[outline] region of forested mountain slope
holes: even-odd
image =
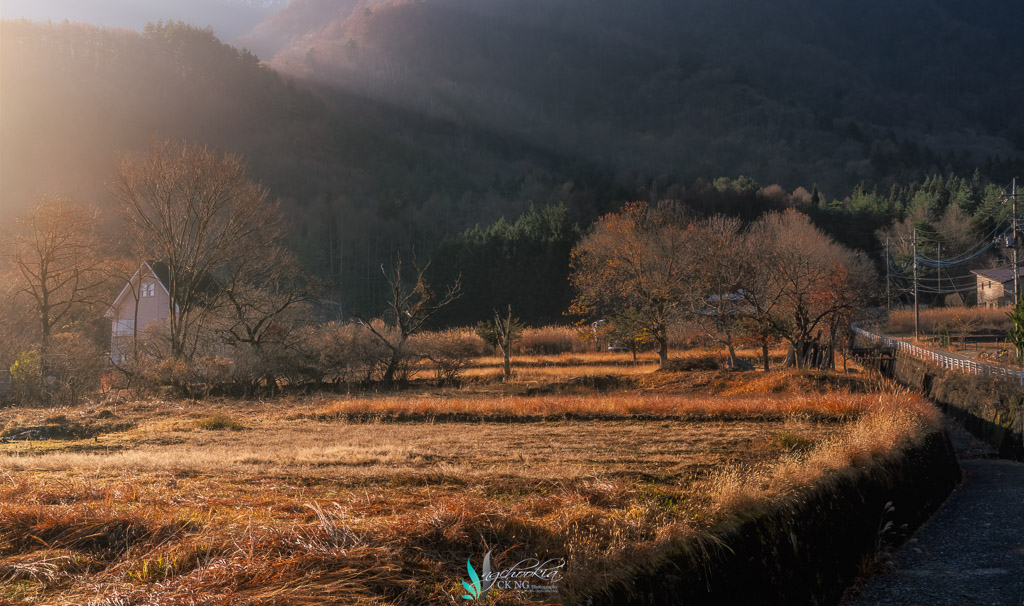
[[[295,229],[295,245],[310,264],[346,288],[363,289],[379,277],[379,265],[399,250],[425,257],[438,238],[479,222],[488,223],[505,214],[515,217],[535,198],[541,202],[561,186],[570,169],[542,149],[493,136],[486,131],[457,127],[353,94],[321,94],[281,77],[251,54],[221,43],[210,31],[177,23],[148,26],[142,33],[77,25],[2,21],[0,33],[0,221],[29,207],[41,194],[59,194],[112,211],[111,197],[105,186],[118,153],[147,147],[152,137],[185,139],[243,155],[253,174],[283,200],[283,207]]]
[[[787,185],[816,182],[832,190],[848,190],[860,180],[886,183],[952,164],[983,163],[989,156],[1019,152],[1024,145],[1024,128],[1016,102],[1024,92],[1024,45],[1014,27],[1024,20],[1024,7],[1013,0],[989,0],[968,5],[950,0],[912,0],[889,2],[711,0],[614,2],[610,0],[441,0],[354,2],[296,0],[240,40],[283,72],[397,104],[419,113],[475,124],[613,168],[689,178],[723,174],[747,174],[762,182]]]
[[[146,147],[152,137],[185,139],[242,154],[256,177],[282,199],[300,256],[335,285],[335,297],[372,307],[381,295],[380,267],[398,253],[423,260],[437,253],[477,257],[471,235],[439,251],[438,244],[478,224],[486,232],[515,239],[516,230],[486,231],[501,216],[511,224],[529,208],[564,203],[567,221],[584,226],[627,200],[680,199],[701,213],[724,212],[751,218],[766,210],[809,201],[815,183],[821,192],[817,220],[834,230],[855,213],[857,230],[840,230],[852,246],[874,247],[874,229],[902,217],[913,188],[891,192],[939,173],[973,178],[975,194],[1020,174],[1024,129],[1017,106],[1024,95],[1024,40],[1013,30],[1024,15],[1018,2],[990,0],[969,7],[949,0],[909,0],[900,3],[787,0],[770,4],[745,0],[615,3],[608,0],[426,0],[414,2],[295,0],[230,47],[205,30],[179,23],[152,24],[140,32],[67,24],[0,21],[0,222],[25,208],[41,194],[59,194],[111,209],[106,187],[116,153]],[[508,260],[525,269],[536,260]],[[714,178],[755,177],[714,184]]]

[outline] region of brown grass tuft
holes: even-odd
[[[225,414],[214,414],[198,420],[194,424],[196,428],[211,431],[221,431],[225,430],[236,431],[241,431],[245,429],[244,425],[233,418]]]

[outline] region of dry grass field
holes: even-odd
[[[955,338],[965,331],[969,334],[979,331],[1004,332],[1010,328],[1011,323],[1007,316],[1011,308],[965,307],[939,308],[921,310],[919,324],[920,332],[931,335],[937,335],[945,329]],[[912,335],[914,331],[914,309],[901,309],[890,312],[885,332],[897,335]]]
[[[202,604],[462,604],[469,557],[476,563],[490,550],[497,570],[529,557],[565,559],[556,595],[493,589],[484,598],[488,604],[571,603],[657,563],[688,541],[712,540],[713,533],[800,489],[883,459],[937,425],[937,412],[917,396],[876,386],[861,375],[788,371],[767,373],[708,370],[656,373],[646,357],[641,365],[608,362],[604,353],[525,359],[514,382],[472,381],[457,391],[416,385],[400,392],[294,397],[263,401],[175,401],[116,398],[71,409],[0,409],[0,445],[0,602],[57,605]],[[493,360],[478,360],[475,369],[490,372]]]

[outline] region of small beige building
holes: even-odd
[[[997,269],[973,270],[977,280],[977,305],[988,307],[1003,307],[1013,305],[1013,268],[998,268]],[[1024,285],[1024,267],[1018,267],[1018,281]]]
[[[131,354],[134,337],[141,334],[150,326],[168,319],[170,314],[170,295],[167,286],[167,264],[159,262],[143,262],[104,315],[111,320],[111,360],[116,364],[123,362]]]

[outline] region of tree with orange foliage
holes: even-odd
[[[746,287],[751,280],[755,266],[745,245],[747,237],[738,218],[717,215],[694,223],[690,228],[690,243],[688,255],[693,264],[693,284],[688,301],[690,314],[694,321],[708,336],[727,348],[729,367],[735,369],[743,366],[735,351],[736,340],[743,327],[741,320],[752,312],[749,302],[744,297]]]
[[[871,264],[863,253],[851,250],[837,243],[812,224],[808,216],[795,211],[767,214],[750,227],[749,237],[753,247],[749,254],[758,265],[746,290],[764,323],[791,345],[786,364],[801,367],[832,367],[839,331],[865,306],[877,289],[877,280]]]
[[[619,212],[606,215],[599,219],[593,230],[572,252],[571,278],[576,294],[569,313],[592,318],[631,308],[658,346],[660,363],[664,367],[668,360],[667,328],[670,322],[681,315],[686,295],[693,286],[693,265],[687,252],[689,238],[688,213],[675,203],[663,203],[654,209],[642,202],[628,204]]]

